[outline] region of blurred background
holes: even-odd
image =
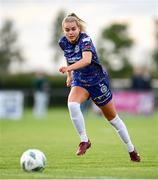
[[[65,1],[59,0],[0,0],[0,119],[8,118],[15,119],[21,118],[25,109],[32,107],[34,116],[41,118],[45,116],[48,108],[61,107],[66,105],[67,97],[70,89],[65,86],[65,76],[60,74],[58,70],[61,65],[65,64],[65,60],[58,45],[58,41],[62,34],[61,23],[63,18],[69,13],[74,12],[87,23],[87,32],[91,37],[97,49],[100,60],[104,67],[109,73],[111,81],[111,86],[113,90],[116,104],[118,111],[123,112],[128,112],[134,114],[145,114],[149,115],[156,111],[158,106],[158,12],[158,0],[152,0],[69,0]],[[96,113],[101,113],[90,101],[82,106],[92,109]]]

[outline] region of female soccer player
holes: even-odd
[[[91,147],[91,143],[87,136],[83,114],[82,113],[80,107],[81,104],[91,97],[94,102],[102,111],[105,117],[111,124],[115,128],[123,142],[126,144],[131,160],[135,162],[140,162],[140,157],[132,143],[126,127],[124,123],[120,118],[117,113],[113,102],[112,93],[109,86],[109,81],[107,72],[103,70],[98,58],[94,45],[91,39],[85,32],[85,25],[84,21],[79,18],[73,13],[71,13],[63,19],[62,26],[64,36],[59,40],[59,44],[64,53],[67,62],[67,66],[63,66],[58,70],[62,73],[67,73],[67,79],[66,83],[69,88],[71,85],[71,90],[68,99],[68,107],[71,119],[80,137],[81,141],[77,150],[76,154],[80,156],[85,154],[87,149]]]

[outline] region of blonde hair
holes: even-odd
[[[65,22],[76,22],[77,26],[80,28],[81,32],[85,32],[86,30],[86,25],[85,21],[84,21],[78,17],[75,13],[71,13],[69,14],[63,19],[62,23],[62,27],[63,27]]]

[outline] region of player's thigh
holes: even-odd
[[[106,104],[106,105],[98,107],[102,110],[104,117],[105,115],[105,118],[109,121],[116,117],[117,114],[116,109],[114,104],[113,99]]]
[[[86,101],[89,97],[89,93],[86,89],[79,86],[76,86],[72,87],[68,98],[68,102],[77,102],[81,104],[82,103]]]

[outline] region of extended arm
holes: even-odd
[[[74,70],[82,68],[87,66],[91,63],[92,57],[92,52],[90,51],[86,51],[82,53],[82,59],[73,64],[68,66],[64,66],[59,69],[60,72],[63,73],[70,72]]]
[[[67,87],[70,87],[71,85],[72,80],[72,76],[71,71],[69,72],[67,72],[67,78],[66,83]],[[68,62],[67,65],[68,66],[69,66]]]

